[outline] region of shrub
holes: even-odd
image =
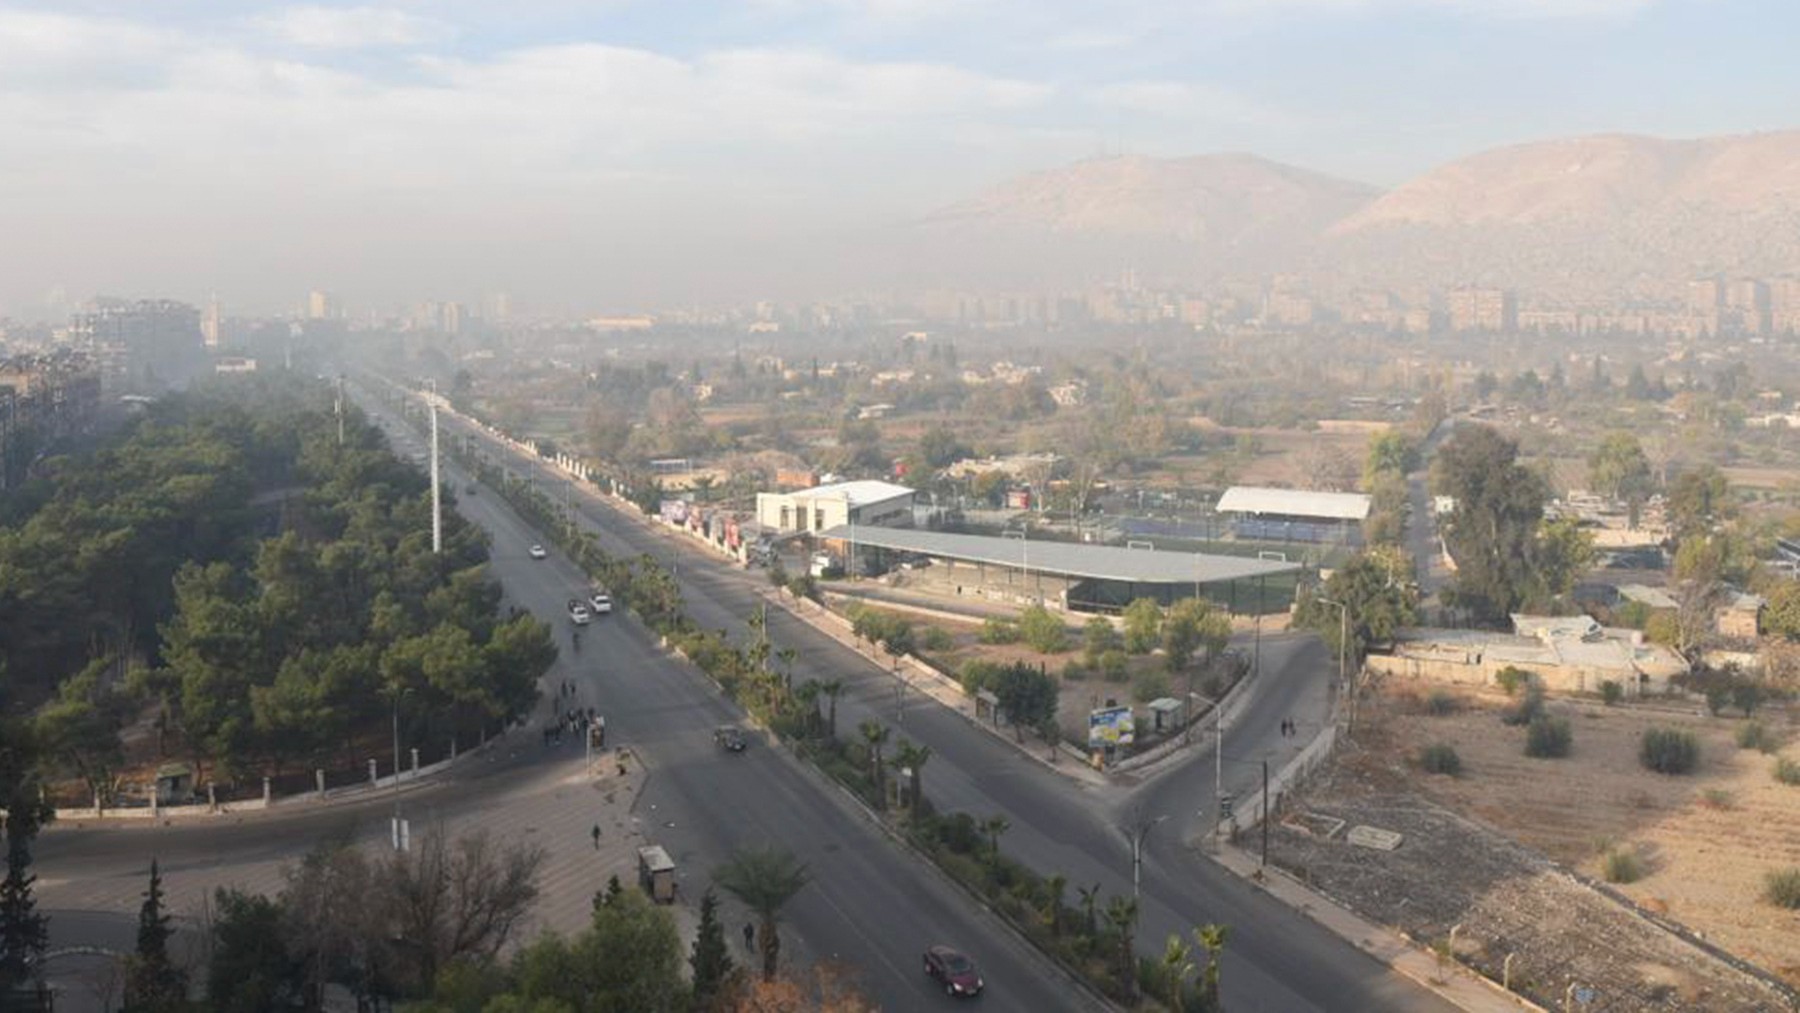
[[[1719,716],[1730,702],[1731,698],[1731,687],[1721,684],[1715,684],[1705,688],[1705,698],[1709,713],[1715,717]]]
[[[1572,742],[1572,733],[1569,720],[1540,713],[1532,718],[1528,728],[1524,755],[1537,758],[1560,758],[1569,755]]]
[[[973,696],[983,689],[991,689],[1001,673],[1005,670],[1005,666],[977,659],[970,659],[961,666],[958,673],[959,679],[966,694]]]
[[[1764,753],[1771,753],[1779,746],[1776,737],[1759,721],[1753,721],[1740,726],[1736,733],[1736,742],[1739,748],[1757,750]]]
[[[1502,713],[1502,722],[1509,726],[1523,726],[1528,725],[1541,714],[1543,705],[1543,691],[1535,684],[1528,684],[1517,702]]]
[[[1019,634],[1025,642],[1038,652],[1048,654],[1056,654],[1067,650],[1069,646],[1068,632],[1062,621],[1042,605],[1032,605],[1023,611],[1018,626]]]
[[[1089,618],[1083,628],[1083,638],[1084,650],[1090,664],[1097,664],[1097,660],[1108,651],[1122,648],[1124,643],[1123,638],[1112,622],[1103,616],[1096,615]]]
[[[1420,751],[1418,759],[1421,768],[1429,773],[1456,776],[1460,775],[1462,768],[1460,757],[1452,746],[1440,743],[1424,747]]]
[[[955,645],[954,638],[942,628],[933,626],[926,627],[920,638],[921,646],[926,650],[936,652],[946,652],[954,649]]]
[[[1100,669],[1105,680],[1109,682],[1120,683],[1127,681],[1129,674],[1128,668],[1129,664],[1128,657],[1123,650],[1116,649],[1105,652],[1100,659]]]
[[[1085,681],[1090,673],[1090,668],[1079,661],[1070,661],[1064,665],[1060,673],[1062,679],[1066,681]]]
[[[1776,760],[1771,773],[1777,781],[1785,785],[1800,786],[1800,761],[1784,757]]]
[[[1640,762],[1647,769],[1667,775],[1689,774],[1697,766],[1699,759],[1699,745],[1694,733],[1673,728],[1655,727],[1644,731],[1640,744]]]
[[[1606,706],[1613,706],[1620,702],[1623,696],[1623,687],[1617,680],[1604,680],[1601,684],[1601,695]]]
[[[1765,876],[1764,899],[1777,906],[1791,910],[1800,909],[1800,868],[1791,867],[1783,869],[1770,871]]]
[[[1510,696],[1515,695],[1520,687],[1527,685],[1531,682],[1530,674],[1513,666],[1506,666],[1496,673],[1495,682]]]
[[[1138,673],[1132,680],[1132,694],[1135,702],[1144,703],[1168,696],[1170,691],[1170,679],[1167,673],[1159,669],[1147,669]]]
[[[1019,625],[1006,619],[990,618],[984,622],[978,636],[981,643],[991,645],[1015,644],[1020,638]]]
[[[1642,860],[1633,850],[1615,849],[1607,852],[1602,859],[1602,873],[1607,882],[1617,884],[1627,884],[1642,879],[1644,872]]]
[[[1723,811],[1734,808],[1735,798],[1731,792],[1723,789],[1714,788],[1705,790],[1702,794],[1701,803],[1706,808]]]
[[[1424,703],[1425,712],[1433,716],[1447,716],[1455,713],[1460,710],[1461,702],[1457,696],[1445,690],[1435,690],[1427,697]]]

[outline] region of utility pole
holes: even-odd
[[[1269,805],[1268,762],[1266,758],[1261,762],[1262,774],[1262,798],[1261,855],[1260,864],[1265,867],[1267,863],[1269,836]]]

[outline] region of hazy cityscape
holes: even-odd
[[[0,4],[0,765],[0,1013],[401,1010],[410,1013],[907,1013],[975,1002],[988,1011],[1767,1011],[1800,1009],[1800,383],[1800,81],[1790,51],[1800,13],[1736,0],[1323,0],[1072,3],[792,0],[715,3],[43,3]]]

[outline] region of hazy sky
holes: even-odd
[[[1114,150],[1165,156],[1241,149],[1367,182],[1395,184],[1435,163],[1498,144],[1602,129],[1685,135],[1800,126],[1800,65],[1789,50],[1800,33],[1800,6],[1780,0],[760,0],[406,0],[358,5],[262,5],[241,0],[137,0],[0,3],[0,314],[43,316],[47,291],[220,298],[247,311],[285,311],[322,286],[363,307],[510,290],[540,305],[630,308],[742,296],[741,264],[772,259],[797,237],[915,216],[1013,174]]]

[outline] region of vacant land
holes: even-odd
[[[1399,927],[1425,945],[1444,946],[1455,928],[1457,958],[1500,980],[1511,957],[1513,988],[1547,1007],[1560,1008],[1570,985],[1592,990],[1590,1010],[1778,1010],[1800,1006],[1796,992],[1769,982],[1768,974],[1800,979],[1800,916],[1768,905],[1760,897],[1763,874],[1770,868],[1800,864],[1800,790],[1774,781],[1772,756],[1735,746],[1739,722],[1675,707],[1652,709],[1551,700],[1548,710],[1571,723],[1574,747],[1565,759],[1535,759],[1524,756],[1525,729],[1502,724],[1503,695],[1470,693],[1427,707],[1423,689],[1404,687],[1378,694],[1365,704],[1357,740],[1288,801],[1272,838],[1271,860],[1373,919]],[[1648,773],[1637,762],[1641,734],[1654,725],[1694,732],[1702,758],[1693,775],[1671,777]],[[1305,812],[1403,833],[1398,850],[1377,852],[1305,833]],[[1463,768],[1457,777],[1424,774],[1415,761],[1422,747],[1452,744]],[[1636,882],[1605,885],[1604,852],[1632,855],[1642,875]],[[1787,738],[1782,753],[1797,754],[1786,718],[1763,713],[1763,723]]]
[[[1735,733],[1745,722],[1698,713],[1551,701],[1550,712],[1570,718],[1574,748],[1567,759],[1532,759],[1523,755],[1524,729],[1504,726],[1497,715],[1504,698],[1468,698],[1469,708],[1449,716],[1430,716],[1408,696],[1395,694],[1384,701],[1382,758],[1396,769],[1420,747],[1435,742],[1453,743],[1463,763],[1462,777],[1412,776],[1411,781],[1426,794],[1575,870],[1601,879],[1603,854],[1608,850],[1632,852],[1641,860],[1643,878],[1617,887],[1640,905],[1690,927],[1725,949],[1800,984],[1800,915],[1770,906],[1760,899],[1765,873],[1774,868],[1800,866],[1800,787],[1783,785],[1772,777],[1773,756],[1736,746]],[[1649,774],[1638,763],[1640,737],[1653,725],[1693,731],[1701,745],[1701,764],[1691,776]],[[1785,742],[1780,755],[1800,757],[1787,717],[1766,712],[1759,718]]]

